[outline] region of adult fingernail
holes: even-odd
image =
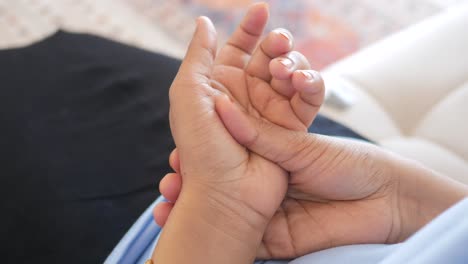
[[[233,103],[234,103],[234,100],[228,95],[223,93],[220,95],[220,99],[221,98],[224,100],[229,101]]]
[[[292,68],[293,64],[293,61],[291,59],[287,58],[282,58],[278,59],[279,62],[287,68],[289,69]]]

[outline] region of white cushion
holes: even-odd
[[[325,83],[336,83],[337,78],[346,90],[355,97],[354,104],[346,109],[339,109],[329,105],[322,108],[322,113],[348,126],[385,147],[403,155],[417,160],[438,171],[468,184],[468,16],[468,5],[461,5],[438,16],[431,18],[375,44],[370,47],[331,66],[325,72]]]

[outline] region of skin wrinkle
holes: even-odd
[[[384,175],[389,175],[388,172],[382,170],[382,167],[377,165],[376,160],[370,151],[366,151],[362,152],[362,150],[359,152],[364,153],[362,160],[364,164],[362,167],[370,169],[367,170],[372,172],[370,179],[375,179],[373,180],[381,179],[383,182],[378,182],[366,181],[361,191],[362,192],[369,186],[372,184],[381,186],[375,190],[375,191],[364,197],[364,199],[368,200],[372,197],[375,198],[379,198],[386,196],[383,194],[387,193],[393,193],[390,191],[386,191],[389,190],[394,189],[395,183],[388,179],[384,180]],[[380,192],[382,195],[381,197],[377,196]]]
[[[248,103],[244,104],[248,106],[248,113],[256,113],[256,116],[261,116],[259,111],[253,106],[251,98],[251,94],[250,93],[252,89],[247,89],[246,95],[247,99],[246,97]],[[251,75],[247,73],[246,78],[244,78],[244,83],[245,87],[250,87],[249,84],[249,83],[253,82],[250,80],[255,80],[256,77],[254,77]],[[254,85],[253,87],[255,87]],[[246,108],[245,106],[244,108]]]
[[[283,105],[285,102],[288,106],[290,104],[289,99],[281,95],[275,91],[275,95],[271,94],[269,98],[267,99],[265,104],[262,107],[263,111],[261,112],[265,111],[266,112],[268,110],[275,109],[275,107],[270,107],[272,106],[279,105]],[[283,127],[286,126],[273,121],[270,121],[270,122],[279,126]],[[298,128],[302,128],[304,126],[302,125]],[[297,119],[297,117],[294,117],[294,119]]]
[[[321,166],[315,171],[314,172],[315,175],[324,175],[325,173],[333,168],[334,167],[330,165],[336,163],[337,158],[342,155],[342,154],[344,151],[343,149],[339,149],[332,157],[330,154],[330,158],[323,162],[322,166]],[[317,161],[317,163],[319,159],[323,159],[323,153],[327,152],[326,150],[320,154],[322,154],[322,156],[318,156],[318,158],[313,162]]]
[[[200,75],[206,78],[206,79],[210,79],[211,75],[211,71],[207,70],[203,71],[205,72],[200,72],[199,73],[200,69],[205,69],[205,67],[199,67],[200,63],[202,65],[211,65],[213,64],[215,59],[215,55],[214,51],[209,48],[204,47],[198,51],[203,52],[210,54],[209,55],[209,56],[204,55],[202,59],[196,59],[191,57],[185,58],[184,67],[190,67],[190,68],[194,67],[198,68],[196,70],[192,70],[184,69],[184,71],[186,70],[191,72],[191,74],[189,75],[182,74],[178,73],[177,75],[177,79],[179,79],[183,80],[185,75],[186,76],[191,76],[191,77]],[[207,61],[199,61],[201,60],[209,60]],[[189,82],[192,83],[194,82]]]
[[[245,143],[244,141],[243,144],[246,148],[250,149],[251,147],[255,145],[256,141],[257,143],[260,135],[258,131],[259,130],[254,130],[255,132],[253,136],[249,139],[247,139]]]
[[[338,246],[338,243],[334,242],[333,236],[331,235],[329,234],[331,233],[325,232],[325,229],[323,229],[324,231],[324,233],[326,233],[328,237],[329,244],[329,248],[332,248]],[[338,210],[338,208],[332,203],[328,201],[327,200],[324,204],[327,206],[329,206],[335,209],[336,210]]]
[[[322,106],[322,104],[320,103],[315,104],[307,102],[304,98],[304,94],[303,93],[299,93],[299,96],[302,101],[306,104],[315,108],[318,108]],[[308,92],[309,97],[311,95],[315,95],[323,92],[319,90],[320,91],[312,92]],[[296,114],[297,116],[297,113]]]
[[[251,55],[249,51],[236,44],[231,41],[230,41],[226,44],[229,45],[225,47],[230,47],[239,51],[245,55]]]
[[[247,168],[248,166],[246,165],[249,160],[249,155],[247,155],[247,157],[241,160],[236,164],[235,164],[230,167],[225,167],[225,165],[220,166],[227,169],[226,174],[229,174],[229,172],[237,170],[237,169],[242,167]],[[210,144],[210,140],[211,139],[207,138],[207,142],[200,140],[199,139],[200,142],[192,148],[203,147],[207,144]],[[198,129],[202,130],[206,129],[206,127],[203,123],[203,125],[197,122],[192,126],[196,128],[194,131],[197,131]],[[210,171],[214,172],[218,170],[219,169],[217,166],[213,166],[210,170]],[[213,181],[213,180],[218,178],[214,176],[211,182],[215,183],[213,184],[219,184],[224,182],[222,182]],[[231,180],[234,181],[239,180],[239,178]],[[242,175],[246,174],[244,170],[244,172]],[[208,125],[212,125],[214,124],[210,124]],[[210,113],[205,113],[208,114]],[[225,180],[224,183],[226,182]]]
[[[229,46],[224,47],[227,48],[232,48],[233,50],[233,52],[241,52],[242,55],[239,55],[242,57],[241,62],[239,65],[233,65],[233,67],[239,68],[244,67],[244,66],[250,59],[250,57],[251,55],[241,48],[233,44],[229,44]],[[221,65],[223,65],[218,62],[215,62],[215,64],[216,66]]]
[[[197,83],[193,88],[193,90],[197,92],[198,95],[202,96],[213,95],[213,91],[215,90],[208,86],[208,80],[211,80],[206,76],[202,74],[196,74],[197,78],[200,78],[200,83]],[[174,105],[173,104],[180,99],[174,101],[174,98],[181,97],[185,97],[189,95],[183,94],[175,94],[175,93],[179,92],[174,89],[170,89],[169,92],[169,97],[170,105]],[[188,84],[190,84],[185,86],[193,86],[189,83],[193,82],[193,78],[185,78],[187,79],[179,78],[182,79],[178,81],[177,85],[183,85]]]
[[[210,86],[214,89],[229,96],[229,97],[233,97],[232,93],[227,89],[225,85],[215,79],[210,79]]]
[[[271,60],[275,57],[270,56],[265,50],[264,46],[265,44],[263,43],[265,43],[263,40],[259,46],[262,53],[263,54],[270,60]],[[270,38],[271,36],[271,32],[269,36],[266,37]],[[264,80],[267,82],[268,82],[268,80]]]
[[[208,124],[208,126],[214,126],[216,125],[209,121],[210,118],[211,120],[211,116],[216,112],[213,110],[208,110],[210,111],[205,111],[200,115],[198,117],[196,121],[194,120],[190,120],[189,124],[193,126],[192,130],[194,134],[202,135],[204,134],[199,132],[199,131],[203,132]],[[210,138],[205,136],[203,141],[200,137],[200,142],[196,142],[193,146],[194,148],[197,147],[202,147],[203,149],[203,145],[212,143]],[[208,122],[206,122],[206,119],[208,119]],[[200,122],[200,121],[204,121],[205,122]]]
[[[238,28],[234,34],[229,39],[225,47],[232,47],[239,52],[240,50],[240,55],[241,59],[236,61],[235,63],[231,62],[232,64],[236,64],[235,66],[243,69],[246,65],[251,56],[252,51],[257,44],[259,38],[263,33],[264,28],[265,24],[261,23],[262,24],[257,24],[253,26],[251,25],[253,29],[258,31],[258,33],[254,33],[253,31],[248,30],[245,24],[247,23],[245,19],[240,23]],[[250,45],[248,44],[245,48],[241,45],[235,42],[246,44],[247,43],[251,43]],[[221,50],[220,54],[226,53]],[[269,13],[266,13],[267,18]]]
[[[249,105],[253,105],[254,113],[258,113],[258,115],[269,122],[282,127],[287,125],[277,123],[264,117],[261,113],[266,113],[268,109],[274,109],[278,107],[269,107],[272,105],[283,105],[285,104],[290,105],[290,100],[276,91],[272,90],[270,91],[273,93],[269,93],[269,97],[265,100],[263,100],[263,104],[260,105],[250,100],[252,96],[253,89],[248,89],[247,95],[250,102],[253,102]],[[266,81],[252,75],[248,75],[246,87],[255,87],[257,88],[262,86],[267,85]],[[295,130],[306,130],[305,126],[302,123],[297,117],[293,117],[299,122],[295,122],[300,126],[292,128]],[[251,86],[247,85],[251,83]]]
[[[271,61],[274,58],[268,54],[265,50],[265,47],[264,47],[266,40],[264,40],[264,42],[263,40],[259,46],[259,48],[261,52],[267,59]],[[270,81],[272,77],[270,72],[269,71],[267,75],[265,78],[257,77],[264,81],[268,83]],[[270,38],[272,37],[272,33],[271,33],[265,38]],[[250,64],[246,66],[247,71],[250,67]],[[253,76],[253,74],[249,73],[247,73],[251,76]]]
[[[401,199],[400,201],[401,195],[401,180],[400,175],[398,175],[396,176],[397,180],[397,190],[396,195],[397,212],[402,212],[401,207]],[[393,239],[392,240],[396,242],[400,242],[403,240],[401,239],[402,233],[402,224],[403,222],[401,213],[398,213],[398,232],[397,236]],[[392,231],[393,233],[394,223],[393,216],[392,219]]]
[[[387,236],[385,240],[385,243],[388,244],[392,244],[393,241],[392,240],[393,231],[395,228],[395,219],[393,215],[395,214],[393,206],[390,206],[391,210],[391,215],[392,213],[390,228]]]
[[[401,180],[400,175],[393,173],[390,168],[387,172],[388,175],[396,175],[393,184],[389,181],[386,189],[392,189],[392,185],[395,190],[397,191],[393,191],[394,195],[392,201],[397,206],[390,206],[392,215],[391,220],[391,225],[389,233],[384,243],[390,243],[390,244],[404,241],[401,239],[402,233],[402,215],[400,214],[401,210],[401,205],[400,201],[401,195]],[[398,230],[396,234],[394,234],[395,230]],[[396,219],[394,218],[396,213]],[[392,193],[391,191],[388,193]],[[384,173],[386,172],[381,172]]]
[[[252,89],[248,89],[246,93],[246,99],[248,103],[244,103],[244,107],[243,112],[245,113],[249,113],[250,115],[260,119],[261,118],[263,118],[260,113],[254,106],[251,102],[252,102],[251,98],[251,94],[250,94]],[[251,87],[249,84],[252,84],[252,87],[255,87],[256,87],[254,82],[262,82],[262,80],[253,76],[249,74],[246,74],[246,78],[244,78],[244,83],[245,87]]]
[[[256,217],[257,216],[264,220],[261,222],[266,222],[269,217],[265,215],[261,212],[252,207],[241,202],[239,199],[228,192],[223,192],[215,188],[210,187],[210,191],[206,191],[207,196],[211,198],[210,201],[216,201],[218,210],[227,216],[232,216],[232,214],[237,215],[240,219],[244,219],[245,221],[252,230],[259,230],[259,227],[250,221],[244,217],[246,216],[239,212],[244,210],[236,210],[236,206],[232,206],[234,201],[236,205],[240,205],[241,208],[244,207],[248,208],[250,211],[256,213]],[[218,193],[220,195],[226,197],[231,200],[226,200],[222,198],[218,200],[217,196],[213,195],[212,192]],[[226,213],[224,212],[223,208],[228,210],[233,214]],[[227,203],[224,201],[231,201],[231,203]]]
[[[311,159],[306,159],[310,162],[307,164],[307,163],[297,169],[291,171],[291,173],[296,173],[305,170],[310,165],[315,164],[318,160],[322,158],[325,153],[330,149],[330,145],[328,144],[323,144],[322,150],[313,158]],[[302,159],[303,160],[310,155],[312,156],[311,154],[317,151],[315,146],[313,149],[311,148]],[[311,146],[315,145],[316,144],[315,137],[314,140],[311,141]],[[283,165],[287,166],[286,164]]]
[[[208,173],[215,174],[216,170],[217,172],[218,167],[228,168],[226,174],[229,174],[229,172],[234,171],[238,168],[241,167],[248,167],[244,165],[249,160],[246,158],[241,160],[238,163],[233,165],[229,167],[225,167],[225,164],[219,164],[211,168]],[[219,182],[214,179],[218,179],[218,177],[213,177],[210,182],[214,184],[220,184],[228,182],[226,181]],[[201,141],[200,143],[192,147],[195,149],[199,147],[204,147],[202,146],[206,145],[206,142]],[[185,169],[182,169],[182,172],[185,176],[187,172]],[[241,179],[239,178],[235,179],[231,180],[233,181],[237,181]]]
[[[268,107],[273,99],[271,98],[274,98],[274,95],[270,93],[268,96],[270,96],[265,100],[263,100],[263,104],[253,103],[252,104],[256,110],[260,113],[261,113],[265,112]],[[253,85],[253,87],[255,87],[259,88],[261,85],[259,84],[257,85]],[[253,82],[258,79],[256,77],[252,77]],[[251,92],[253,93],[253,91],[249,91],[249,97]],[[278,102],[280,102],[280,100],[275,100]],[[258,82],[260,82],[259,80]]]
[[[245,77],[245,83],[246,87],[253,87],[257,88],[266,82],[266,81],[263,80],[257,77],[250,74],[248,74],[246,79]],[[266,108],[264,106],[260,107],[262,109],[258,109],[258,108],[255,103],[251,100],[251,93],[255,92],[252,90],[254,89],[248,89],[247,93],[248,101],[248,102],[252,102],[248,105],[251,105],[256,112],[260,113],[264,112],[260,110],[264,110]]]
[[[289,236],[290,244],[292,248],[293,252],[294,255],[298,255],[298,251],[294,242],[294,240],[292,236],[292,227],[291,218],[287,211],[288,210],[284,210],[285,219],[286,219],[287,228],[287,232]],[[295,200],[294,200],[294,201],[298,202]]]
[[[299,200],[295,199],[294,200],[303,210],[303,211],[307,213],[307,214],[317,226],[322,226],[315,216],[311,213],[307,209]],[[321,230],[325,237],[329,239],[325,239],[325,241],[329,241],[329,246],[331,249],[334,245],[332,237],[328,232],[326,232],[324,228],[320,228],[319,230]],[[323,205],[325,205],[330,206],[329,202],[319,202]],[[319,250],[323,247],[319,247],[319,248],[314,251],[317,251]]]
[[[382,186],[381,187],[372,192],[367,195],[365,195],[366,192],[363,192],[370,186],[376,185],[374,184],[376,183],[371,180],[376,178],[372,177],[367,181],[362,185],[360,193],[361,192],[365,194],[364,195],[363,199],[367,199],[369,197],[373,197],[371,196],[377,195],[377,194],[382,192],[382,194],[387,187],[388,186],[384,186],[388,183],[382,184]],[[376,174],[375,172],[374,174]],[[372,189],[371,187],[370,189]]]
[[[240,24],[239,28],[243,31],[242,32],[246,34],[250,38],[257,38],[262,35],[261,33],[259,34],[253,33],[248,31],[243,24]],[[232,42],[232,39],[230,39],[227,43],[227,45],[231,46],[238,49],[244,53],[250,55],[251,55],[251,52],[249,50],[245,49],[244,49],[240,46]]]
[[[268,110],[275,109],[275,107],[273,106],[284,105],[285,102],[288,106],[290,104],[289,99],[286,98],[275,91],[275,92],[277,96],[276,96],[272,94],[271,93],[269,97],[261,108],[264,110],[260,112],[265,112]],[[271,123],[284,127],[286,125],[278,123],[274,121],[270,120]],[[302,125],[299,127],[301,128],[304,126]],[[294,117],[294,119],[297,119],[297,117]]]
[[[305,173],[308,167],[316,163],[319,159],[323,158],[323,155],[328,152],[329,152],[330,145],[328,144],[324,144],[324,146],[318,155],[310,159],[306,159],[310,162],[305,163],[304,166],[302,166],[297,169],[291,170],[291,174],[296,173],[303,172]],[[292,177],[290,183],[293,186],[297,185],[304,184],[304,182],[294,182]],[[309,150],[308,155],[311,153],[317,151],[315,150]],[[321,173],[320,170],[319,172],[314,172],[315,176]],[[289,166],[286,164],[282,164],[279,166]]]
[[[247,148],[251,148],[255,145],[258,145],[259,132],[257,131],[267,131],[271,129],[271,123],[269,123],[263,119],[258,119],[259,122],[256,122],[256,126],[255,130],[256,134],[256,140],[252,142],[252,144]],[[264,157],[267,157],[271,151],[271,147],[270,149],[258,154]]]
[[[228,218],[229,219],[231,219],[233,214],[237,215],[240,219],[243,219],[242,215],[239,213],[237,213],[235,209],[226,207],[226,203],[221,199],[222,200],[219,200],[209,192],[207,192],[207,196],[211,198],[210,201],[215,202],[219,205],[212,204],[214,208],[218,208],[217,212],[222,214]],[[201,214],[203,221],[210,226],[219,232],[241,243],[241,244],[245,244],[245,242],[242,238],[238,237],[236,237],[232,234],[229,233],[225,230],[212,224],[210,220],[208,220],[205,214]],[[252,228],[257,228],[251,224],[248,220],[244,219],[246,223]],[[227,213],[222,209],[226,209],[226,208],[230,210],[232,214]],[[252,230],[256,230],[258,229],[254,229]]]
[[[276,243],[276,244],[270,241],[266,240],[265,239],[265,235],[262,240],[264,247],[267,252],[268,256],[264,258],[266,259],[270,259],[275,257],[274,250],[275,249],[271,249],[275,246],[281,246],[281,244]],[[280,206],[276,212],[275,213],[272,219],[276,217],[280,219],[287,219],[285,218],[284,217],[284,211],[283,206]],[[283,215],[283,217],[277,216],[279,214]]]
[[[316,148],[312,146],[316,145],[315,144],[314,140],[310,140],[308,134],[299,133],[295,133],[293,138],[289,141],[296,142],[301,142],[296,144],[292,143],[287,145],[294,146],[300,145],[301,146],[295,153],[295,154],[288,158],[287,159],[279,160],[279,157],[277,157],[278,162],[276,163],[281,167],[288,168],[291,167],[286,165],[289,163],[295,163],[296,159],[297,160],[299,156],[302,161],[305,157],[309,157],[309,156],[312,152],[316,152]],[[304,154],[305,150],[307,152]],[[296,171],[292,171],[290,172],[294,172]]]
[[[311,104],[310,104],[303,100],[301,94],[303,93],[299,93],[299,97],[301,101],[302,101],[306,104],[310,105],[314,107],[319,107],[322,105],[316,106],[315,106]],[[300,116],[296,109],[296,107],[292,107],[291,106],[292,110],[296,116]],[[308,119],[304,118],[302,118],[301,121],[302,125],[303,124],[309,121]],[[307,130],[307,127],[304,126],[305,130]]]
[[[262,34],[262,32],[258,34],[251,32],[248,30],[247,29],[244,24],[245,23],[241,23],[240,25],[240,29],[245,33],[252,37],[255,37],[256,38],[261,36]]]
[[[213,80],[217,87],[212,87],[226,94],[235,99],[235,100],[241,107],[242,105],[241,110],[243,110],[249,107],[250,98],[248,92],[244,94],[248,95],[247,96],[244,101],[241,95],[239,99],[239,94],[237,94],[237,96],[228,89],[226,88],[228,85],[222,81],[226,79],[222,77],[226,75],[225,74],[226,70],[233,69],[234,69],[238,71],[242,70],[238,68],[233,66],[219,65],[217,65],[213,73]],[[249,87],[247,85],[247,80],[244,80],[245,84],[245,87]],[[250,113],[252,112],[248,111],[246,112]],[[248,78],[243,78],[246,79]]]
[[[391,233],[391,231],[393,227],[393,217],[391,222],[390,227],[388,230],[385,241],[384,243],[387,244],[393,244],[389,242],[388,243],[388,239]],[[372,197],[368,198],[360,199],[361,202],[362,201],[366,200],[368,201],[373,200],[377,200],[380,198],[376,197]],[[366,212],[366,208],[361,206],[359,203],[359,207],[364,209]],[[388,201],[386,200],[384,200],[384,203],[387,205]],[[378,211],[380,210],[378,209],[383,209],[378,207],[376,211]],[[385,211],[385,210],[381,210],[379,211],[386,212]],[[384,209],[389,207],[387,206],[384,207]],[[355,200],[358,201],[360,201],[359,200]],[[392,212],[391,214],[393,214]]]
[[[287,220],[285,212],[284,205],[282,204],[279,208],[279,214],[281,214],[281,216],[277,216],[280,218],[278,219],[282,219],[282,223],[283,227],[285,224],[287,227]],[[269,247],[268,247],[270,254],[270,258],[274,258],[275,257],[274,250],[270,249],[275,245],[274,243],[269,243]],[[277,244],[276,242],[276,246],[278,246],[278,242]],[[280,244],[279,244],[280,247],[282,245]],[[288,232],[290,231],[288,230],[287,230]]]
[[[219,64],[214,67],[212,79],[211,77],[210,82],[216,85],[212,87],[226,94],[230,95],[238,101],[240,101],[240,98],[238,98],[227,88],[228,84],[224,83],[225,79],[224,76],[226,75],[225,72],[230,69],[240,70],[239,69],[239,68],[232,66],[228,66]]]

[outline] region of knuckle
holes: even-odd
[[[257,123],[256,121],[254,125],[255,126],[255,130],[254,128],[255,133],[244,142],[245,147],[249,148],[250,149],[255,149],[255,146],[259,145],[260,133],[259,131],[263,131],[261,132],[264,133],[270,129],[267,123],[263,121],[260,119],[259,118]]]
[[[302,169],[306,165],[317,158],[313,156],[318,154],[316,141],[314,137],[309,134],[305,133],[298,133],[293,134],[288,140],[287,145],[289,149],[286,150],[285,153],[290,153],[290,155],[286,155],[283,159],[279,161],[279,165],[283,167],[294,168],[295,171]]]

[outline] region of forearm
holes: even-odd
[[[240,208],[236,205],[230,204],[219,204],[205,193],[201,195],[191,195],[186,193],[182,193],[170,215],[153,255],[154,263],[162,263],[166,264],[177,263],[253,263],[255,258],[257,249],[262,237],[263,230],[256,230],[256,227],[248,225],[239,212],[232,213]]]
[[[464,198],[468,196],[468,187],[464,184],[453,180],[437,173],[415,162],[401,158],[396,158],[394,165],[395,176],[398,177],[399,187],[399,201],[401,228],[398,240],[402,241],[418,230],[448,208]]]

